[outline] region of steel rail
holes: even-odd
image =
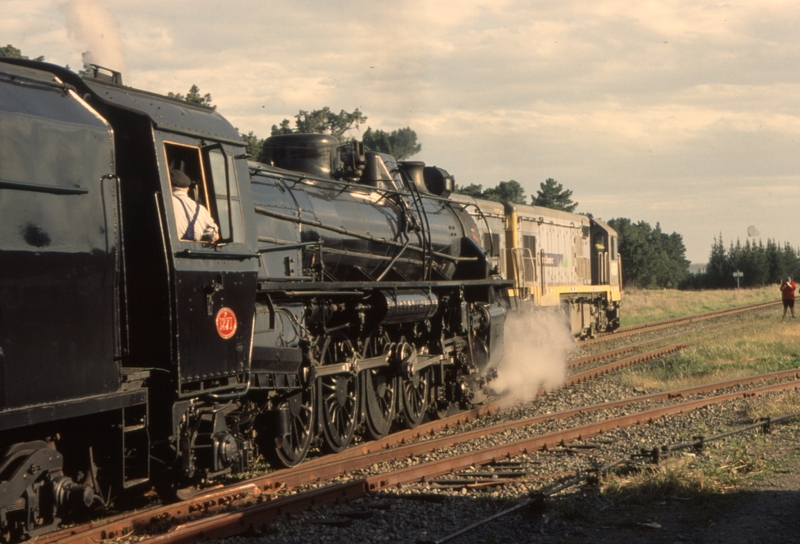
[[[166,533],[139,541],[155,543],[189,543],[205,539],[230,537],[252,529],[261,528],[274,519],[302,505],[306,507],[330,504],[362,497],[370,493],[419,481],[471,467],[536,451],[545,451],[557,445],[591,437],[607,431],[649,423],[666,416],[687,412],[710,405],[736,399],[752,397],[766,393],[800,388],[800,382],[784,382],[755,389],[709,397],[640,412],[520,440],[514,442],[408,467],[391,472],[359,479],[329,487],[320,488],[256,505],[237,511],[190,522],[174,527]]]
[[[683,337],[687,336],[687,332],[682,332],[666,336],[649,340],[635,344],[569,360],[566,364],[568,369],[574,368],[591,364],[627,353],[677,337]],[[693,333],[704,332],[710,329],[720,328],[722,324],[712,324],[691,332]],[[691,344],[713,336],[713,333],[686,341],[685,344]]]
[[[499,411],[499,402],[493,402],[455,415],[423,424],[415,428],[388,435],[384,438],[355,445],[340,453],[309,459],[296,467],[276,471],[239,485],[226,486],[221,489],[212,489],[194,498],[178,503],[153,507],[139,512],[125,513],[55,531],[38,537],[37,544],[84,542],[88,539],[95,540],[112,540],[145,531],[159,523],[172,522],[189,516],[206,515],[228,508],[232,505],[261,499],[262,494],[274,493],[289,487],[309,484],[321,478],[313,473],[315,467],[361,457],[377,451],[385,451],[407,442],[434,436],[437,432],[468,423],[480,417]]]
[[[562,419],[576,415],[642,401],[670,399],[679,396],[706,392],[725,387],[796,376],[799,371],[785,371],[691,388],[598,404],[496,425],[473,431],[406,444],[433,435],[437,432],[467,423],[483,415],[490,414],[500,409],[497,402],[420,426],[415,429],[389,435],[380,440],[368,442],[354,446],[338,454],[311,459],[294,468],[279,470],[251,480],[241,486],[212,491],[185,502],[157,507],[146,511],[121,515],[41,536],[39,542],[43,544],[54,542],[81,542],[83,538],[110,539],[131,533],[143,531],[149,526],[169,520],[179,520],[189,515],[208,514],[226,508],[231,504],[260,499],[264,495],[338,476],[348,471],[361,469],[376,463],[395,460],[425,453],[482,436],[532,424],[551,419]],[[675,349],[675,345],[607,364],[569,377],[565,385],[572,385],[609,372],[617,368],[634,364],[638,361],[649,360]]]
[[[307,460],[299,467],[278,471],[252,481],[207,491],[192,501],[157,507],[136,513],[127,513],[84,524],[77,525],[38,537],[37,542],[44,544],[51,542],[80,542],[87,538],[98,540],[118,538],[144,530],[156,523],[166,523],[188,516],[207,515],[226,508],[233,504],[262,499],[262,495],[279,491],[291,485],[304,485],[322,476],[314,474],[313,469],[387,450],[393,447],[434,435],[439,431],[467,423],[482,416],[493,413],[499,409],[499,401],[439,420],[433,421],[413,429],[389,435],[379,440],[356,445],[341,453]],[[651,352],[620,361],[569,377],[566,385],[579,382],[659,355]],[[663,340],[664,338],[571,361],[567,364],[570,368],[609,358],[636,349],[645,345]],[[769,303],[724,311],[723,313],[735,313],[773,304]],[[719,311],[681,319],[690,321],[719,315]],[[590,411],[592,407],[585,407],[581,411]],[[409,455],[398,450],[400,456]]]
[[[627,458],[620,458],[594,470],[589,474],[580,475],[547,491],[535,494],[533,497],[520,502],[515,505],[493,515],[473,523],[444,537],[434,540],[417,541],[421,544],[441,544],[497,519],[520,509],[538,502],[559,492],[589,479],[595,474],[599,475],[607,473],[611,469],[631,461]],[[768,418],[763,421],[707,437],[701,437],[694,441],[669,445],[664,445],[659,448],[654,448],[650,456],[657,465],[660,460],[661,452],[668,454],[674,451],[691,448],[696,449],[702,449],[706,443],[723,439],[734,435],[761,428],[766,432],[772,425],[789,421],[800,417],[800,411],[775,418]],[[514,482],[512,478],[507,482]]]
[[[691,344],[689,343],[681,343],[665,347],[612,362],[601,366],[568,376],[567,377],[564,385],[567,386],[583,382],[603,375],[615,370],[636,364],[656,359],[679,351]]]
[[[780,305],[781,301],[771,301],[773,302],[760,303],[739,307],[708,312],[643,324],[627,326],[610,333],[605,333],[593,339],[588,339],[583,342],[587,344],[606,341],[635,334],[640,334],[697,322],[764,309]]]
[[[568,481],[564,482],[545,492],[536,494],[531,498],[520,502],[493,515],[473,523],[459,530],[439,539],[433,540],[417,540],[418,544],[441,544],[468,532],[478,527],[514,512],[522,508],[538,503],[543,503],[544,499],[564,490],[595,477],[594,474],[583,474],[575,477]],[[594,470],[595,474],[603,474],[609,471],[613,468],[627,462],[627,459],[618,459]]]

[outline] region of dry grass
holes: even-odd
[[[772,439],[755,431],[710,444],[697,455],[685,454],[683,465],[666,468],[651,468],[630,472],[619,471],[604,480],[601,491],[604,497],[615,502],[632,505],[661,504],[665,501],[692,499],[695,506],[703,506],[705,499],[725,493],[749,481],[785,472],[797,466],[800,450],[796,445],[800,435],[797,424],[775,426]],[[741,318],[710,337],[669,358],[628,370],[620,375],[620,380],[630,386],[649,391],[663,391],[785,369],[800,368],[800,320],[781,320],[782,307],[774,311]],[[778,299],[775,286],[758,290],[688,292],[666,291],[641,291],[625,294],[623,310],[632,322],[643,322]],[[742,423],[800,412],[800,392],[767,395],[754,399],[734,418]],[[702,435],[713,434],[721,429],[698,428],[697,433]]]
[[[606,498],[623,501],[634,504],[644,504],[658,502],[670,499],[690,499],[707,496],[721,492],[722,487],[716,479],[709,477],[701,472],[689,470],[685,468],[656,468],[651,470],[644,470],[624,475],[610,475],[604,482],[601,492]]]
[[[630,504],[650,504],[672,499],[684,500],[703,499],[726,492],[740,485],[746,480],[770,472],[778,467],[773,460],[767,460],[763,453],[768,446],[758,435],[738,435],[721,442],[710,443],[699,455],[684,454],[678,459],[685,461],[668,466],[646,467],[642,470],[632,472],[611,474],[604,480],[601,491],[605,497]]]
[[[756,421],[768,418],[774,418],[795,413],[800,413],[800,392],[791,391],[778,395],[772,395],[760,397],[748,405],[746,412],[742,416],[752,421]]]
[[[677,354],[658,361],[652,364],[634,368],[622,373],[620,377],[621,381],[630,386],[651,391],[665,391],[775,371],[800,368],[800,324],[795,320],[781,321],[780,310],[775,313],[751,317],[741,325],[721,332],[714,337],[693,345]]]
[[[632,325],[656,321],[733,307],[764,302],[779,300],[781,295],[777,286],[769,286],[761,288],[734,290],[717,290],[695,291],[626,289],[622,299],[622,326]]]

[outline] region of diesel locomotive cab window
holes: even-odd
[[[601,233],[597,233],[594,238],[594,245],[596,250],[601,251],[605,251],[607,250],[606,246],[606,242],[605,235]]]

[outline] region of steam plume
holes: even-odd
[[[67,30],[70,38],[78,42],[81,48],[88,49],[83,55],[84,63],[92,62],[125,73],[125,66],[122,43],[117,23],[107,6],[106,0],[68,0],[60,5],[66,16]]]
[[[506,395],[510,403],[530,401],[535,397],[540,387],[549,390],[559,387],[565,382],[567,352],[574,346],[574,342],[563,316],[558,316],[552,313],[540,312],[521,316],[510,315],[505,322],[505,351],[503,359],[498,368],[498,378],[491,383],[491,387],[494,392]]]

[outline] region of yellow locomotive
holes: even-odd
[[[606,223],[588,216],[541,207],[480,199],[469,196],[454,194],[451,199],[461,204],[468,213],[474,217],[479,228],[474,237],[491,257],[493,267],[498,275],[515,281],[510,294],[516,307],[522,310],[558,310],[569,316],[572,333],[580,337],[592,337],[595,333],[612,331],[619,327],[621,294],[621,260],[618,250],[618,234]]]

